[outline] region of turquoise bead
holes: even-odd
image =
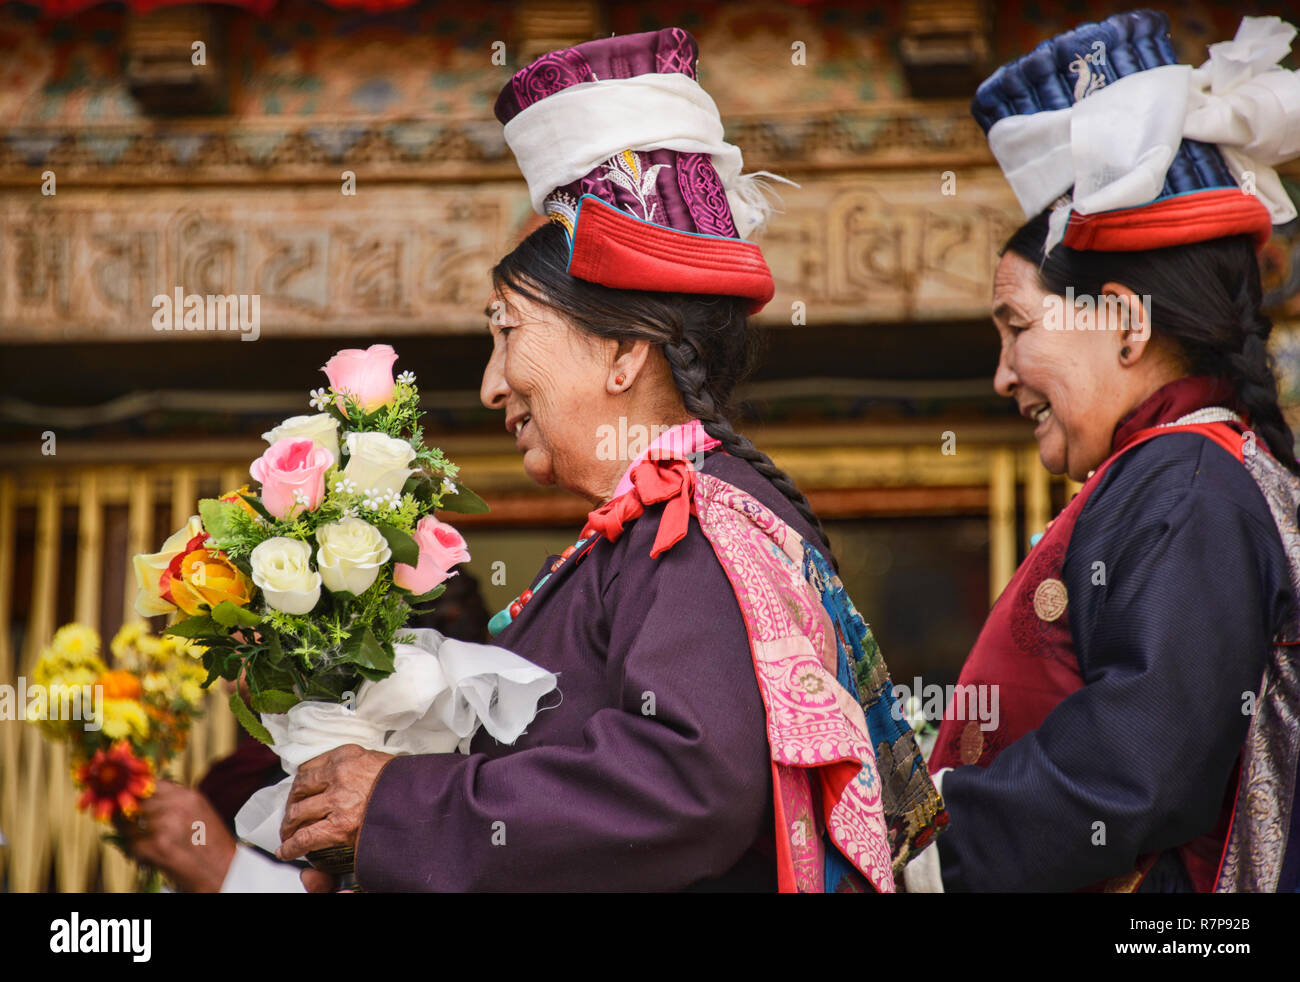
[[[493,638],[511,623],[512,619],[508,607],[499,611],[490,619],[488,627],[489,633]]]

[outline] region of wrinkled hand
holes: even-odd
[[[235,840],[226,827],[223,820],[204,796],[196,790],[167,781],[159,781],[154,794],[142,802],[137,822],[120,826],[127,840],[126,848],[134,858],[161,871],[182,891],[192,893],[219,893],[235,853]]]
[[[325,753],[308,761],[300,767],[291,788],[281,829],[282,844],[276,855],[286,861],[297,859],[312,851],[333,846],[355,846],[358,834],[369,798],[380,772],[394,755],[367,750],[353,743]]]

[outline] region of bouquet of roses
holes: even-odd
[[[259,491],[244,487],[199,503],[198,513],[157,552],[133,558],[139,591],[135,609],[144,616],[184,613],[165,633],[201,645],[208,686],[218,678],[246,681],[253,711],[282,715],[301,702],[350,703],[363,681],[379,681],[394,673],[395,644],[408,639],[405,624],[443,591],[454,566],[470,558],[462,537],[434,511],[483,512],[485,503],[457,481],[458,470],[439,449],[424,446],[415,378],[409,371],[394,379],[395,350],[387,344],[337,352],[323,368],[330,386],[313,391],[310,404],[320,413],[290,418],[263,436],[270,448],[249,467]],[[229,704],[247,730],[267,744],[274,738],[236,691]]]
[[[184,749],[193,720],[202,714],[204,671],[196,649],[186,641],[149,635],[139,623],[124,625],[111,642],[114,666],[111,670],[100,657],[100,637],[92,628],[76,623],[61,626],[33,668],[33,685],[27,694],[26,719],[37,724],[48,737],[70,744],[75,782],[83,792],[77,804],[101,822],[132,818],[154,789],[155,777]]]

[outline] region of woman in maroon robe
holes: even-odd
[[[696,46],[689,34],[676,29],[596,41],[543,57],[510,80],[496,106],[538,211],[551,217],[496,266],[488,325],[494,348],[482,379],[481,401],[502,413],[531,479],[581,495],[594,507],[583,536],[561,556],[549,558],[529,589],[494,619],[495,642],[559,674],[561,697],[510,747],[479,734],[468,755],[389,756],[351,746],[323,755],[300,769],[287,809],[280,857],[291,859],[330,845],[355,845],[357,878],[363,890],[465,890],[893,889],[893,869],[929,837],[939,805],[906,727],[882,743],[869,736],[854,677],[883,679],[883,664],[846,664],[844,650],[867,636],[861,618],[833,623],[816,598],[842,588],[822,557],[831,555],[821,525],[791,480],[727,422],[728,400],[750,359],[747,317],[773,296],[772,278],[759,249],[741,238],[761,222],[767,207],[695,79]],[[309,887],[328,888],[327,877],[308,873]]]

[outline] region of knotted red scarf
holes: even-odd
[[[698,515],[694,498],[696,472],[688,461],[679,457],[662,459],[647,459],[636,465],[630,473],[633,488],[590,513],[582,536],[598,534],[613,542],[619,538],[627,523],[641,516],[647,506],[666,502],[650,556],[656,558],[681,540],[688,532],[690,515]]]

